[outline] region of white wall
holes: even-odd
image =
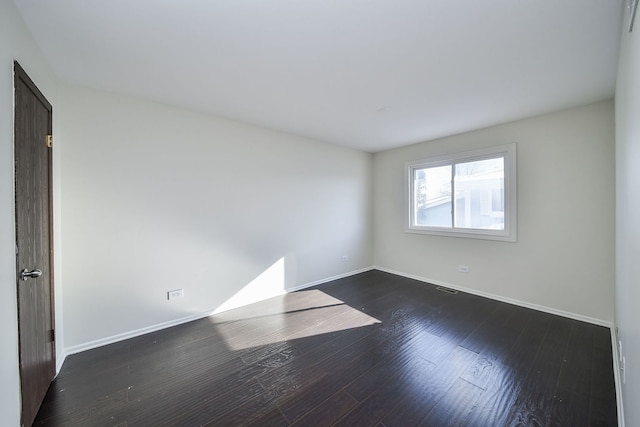
[[[383,268],[487,294],[508,298],[606,322],[613,322],[614,278],[614,120],[613,103],[609,101],[584,107],[519,121],[433,141],[374,154],[374,208],[375,264]],[[405,233],[404,161],[504,144],[517,142],[518,180],[518,241],[514,243]],[[457,272],[460,264],[468,265],[471,270],[468,274]]]
[[[20,417],[16,310],[13,199],[13,58],[19,61],[54,106],[54,196],[56,247],[56,303],[58,344],[77,349],[88,343],[220,308],[235,294],[251,282],[274,292],[368,267],[373,261],[381,267],[606,321],[613,321],[614,229],[613,109],[611,101],[376,154],[370,155],[234,122],[112,94],[59,85],[10,1],[0,1],[0,253],[0,285],[4,296],[0,301],[0,412],[4,425],[18,425]],[[518,142],[519,232],[517,243],[437,237],[404,233],[404,161],[413,159],[511,142]],[[639,138],[640,96],[640,42],[624,33],[616,106],[617,158],[617,319],[628,360],[640,360],[640,336],[634,302],[640,299],[637,283],[640,230],[635,220],[640,214]],[[640,370],[629,365],[624,396],[640,396]],[[627,404],[627,425],[640,424],[639,409]],[[165,291],[184,287],[185,298],[167,302]],[[470,274],[457,273],[458,263],[470,265]],[[339,262],[341,254],[350,256],[346,263]],[[64,279],[64,307],[61,284]]]
[[[638,405],[640,393],[640,312],[637,307],[640,300],[640,66],[640,11],[636,19],[634,32],[630,33],[623,29],[616,95],[616,212],[616,322],[619,328],[619,337],[623,342],[623,355],[627,361],[626,374],[626,383],[622,388],[626,425],[631,426],[640,425],[640,406]]]
[[[13,131],[13,61],[17,60],[48,99],[54,105],[54,134],[57,127],[55,112],[57,97],[57,83],[37,46],[32,39],[13,4],[7,0],[0,0],[0,245],[0,323],[0,416],[3,425],[14,426],[20,423],[20,392],[18,362],[17,309],[16,286],[14,200]],[[54,214],[59,211],[59,180],[55,166],[59,161],[59,152],[54,148]],[[56,319],[56,327],[59,332],[57,352],[59,357],[63,349],[62,342],[62,301],[59,297],[56,301],[56,309],[59,315]],[[59,286],[60,258],[55,258],[57,294],[60,295]],[[59,221],[56,215],[55,233],[59,237]],[[58,249],[60,244],[57,239],[54,243]]]
[[[219,309],[235,294],[253,282],[249,295],[265,297],[299,286],[372,266],[371,175],[372,155],[218,118],[104,92],[66,87],[61,120],[65,123],[62,179],[65,343],[73,352],[92,342]],[[184,287],[184,298],[167,302],[166,291]],[[349,257],[347,262],[340,261],[343,254]]]

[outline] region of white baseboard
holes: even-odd
[[[100,339],[73,346],[65,348],[67,356],[95,348],[110,344],[128,339],[167,328],[203,318],[208,316],[212,312],[206,312],[177,319],[134,330]]]
[[[497,295],[476,290],[444,282],[415,275],[405,273],[377,266],[374,266],[374,269],[393,274],[435,285],[442,286],[463,292],[503,302],[511,304],[568,318],[610,328],[613,326],[612,322],[607,321],[561,310]]]
[[[66,360],[67,354],[65,350],[63,350],[61,355],[60,356],[56,358],[56,371],[55,369],[56,376],[60,371],[65,360]]]
[[[616,393],[617,411],[618,423],[618,427],[625,427],[624,412],[623,406],[622,389],[622,381],[620,377],[620,369],[618,348],[617,341],[618,343],[617,337],[615,331],[615,327],[611,327],[611,339],[613,359],[614,380]]]
[[[287,288],[286,290],[288,293],[323,284],[332,281],[344,278],[376,269],[372,266],[365,268],[338,275],[324,279],[296,286],[291,288]]]
[[[131,331],[88,342],[66,348],[62,351],[64,356],[57,364],[57,372],[59,372],[64,360],[67,356],[110,344],[139,336],[149,333],[186,323],[208,317],[219,312],[215,309],[189,316],[157,324]],[[324,283],[362,273],[374,269],[374,267],[369,267],[357,270],[300,285],[284,290],[288,293],[319,285]]]
[[[440,281],[426,278],[393,270],[378,266],[373,266],[299,285],[285,290],[288,293],[293,292],[372,270],[377,270],[435,285],[441,286],[487,298],[581,321],[610,328],[611,334],[611,340],[613,359],[613,364],[617,406],[618,422],[618,427],[625,427],[618,354],[614,325],[610,322],[582,315],[501,296],[471,289]],[[208,317],[216,312],[213,310],[185,317],[93,341],[70,347],[64,349],[56,364],[56,374],[59,373],[67,356],[120,341],[196,320]]]

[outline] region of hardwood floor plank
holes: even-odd
[[[388,427],[396,426],[417,425],[433,407],[435,407],[446,392],[466,369],[476,358],[477,354],[461,347],[456,347],[447,358],[448,362],[439,364],[432,370],[427,371],[422,375],[416,375],[411,381],[411,387],[405,389],[407,393],[403,395],[399,401],[381,420]]]
[[[425,329],[430,333],[440,337],[450,335],[454,335],[462,341],[474,330],[478,327],[479,319],[483,319],[492,313],[496,308],[485,299],[458,293],[454,295],[444,294],[449,296],[450,300],[447,305],[448,309],[442,312],[438,320]]]
[[[606,427],[614,427],[618,426],[618,416],[616,403],[614,399],[603,397],[603,398],[591,396],[589,403],[589,412],[588,417],[590,426]]]
[[[510,354],[517,340],[522,334],[530,318],[530,313],[518,307],[508,306],[507,310],[497,311],[498,317],[486,323],[472,334],[477,336],[468,339],[461,345],[470,348],[469,340],[473,340],[473,348],[479,352],[479,356],[469,368],[463,374],[461,378],[479,387],[486,389],[489,383],[495,382],[495,376],[501,376],[505,368],[503,362]]]
[[[417,365],[415,359],[420,356],[415,356],[410,349],[403,349],[401,354],[393,355],[383,360],[350,383],[344,387],[346,391],[359,402],[365,401],[368,397],[377,392],[381,385],[404,377],[404,374],[408,371],[413,373],[420,372],[424,374],[427,370],[431,370],[435,365],[421,358]]]
[[[63,401],[73,401],[80,404],[94,400],[127,388],[130,384],[127,377],[128,371],[126,366],[111,369],[89,372],[85,375],[71,376],[67,376],[54,379],[48,391],[50,399],[46,399],[43,403],[44,408],[50,400],[56,403]],[[102,385],[98,390],[88,390],[83,386],[88,383],[98,383]]]
[[[261,394],[247,400],[245,403],[234,407],[230,410],[217,417],[207,416],[205,421],[198,421],[204,426],[244,426],[253,422],[264,416],[268,415],[275,407],[272,396]]]
[[[557,339],[558,330],[563,336],[567,334],[567,328],[557,328],[558,325],[569,320],[551,316],[549,324],[552,326],[544,336],[550,339],[543,339],[532,365],[511,411],[507,425],[513,426],[524,425],[545,425],[549,422],[554,401],[554,394],[567,346],[563,339]]]
[[[459,426],[468,416],[483,390],[480,388],[464,380],[459,378],[453,384],[442,397],[437,405],[430,410],[418,426]]]
[[[509,353],[516,341],[523,331],[529,320],[531,315],[530,310],[523,309],[511,306],[505,304],[493,314],[497,317],[489,319],[475,330],[461,345],[462,346],[478,353],[489,360],[496,362],[502,362]]]
[[[505,359],[504,364],[517,370],[522,374],[526,376],[530,369],[534,359],[548,330],[551,320],[551,316],[546,316],[534,315],[526,325],[514,344],[512,349]]]
[[[460,292],[454,295],[439,291],[433,285],[378,271],[370,271],[276,298],[70,356],[46,396],[34,425],[51,426],[247,425],[260,426],[319,425],[377,426],[454,425],[481,427],[512,425],[573,425],[616,426],[617,420],[610,331],[604,328]]]
[[[285,341],[278,341],[276,342],[255,347],[251,350],[240,357],[248,367],[263,360],[280,354],[294,353],[298,351],[291,342]]]
[[[579,322],[574,322],[567,344],[558,380],[556,394],[578,395],[589,396],[592,372],[593,344],[593,326]]]
[[[317,366],[327,373],[334,373],[338,371],[344,370],[344,366],[352,365],[357,363],[362,364],[365,360],[369,367],[388,356],[396,349],[409,341],[418,332],[418,328],[407,327],[403,316],[392,316],[390,320],[379,327],[377,333],[368,335],[362,339],[354,342],[318,363]],[[399,323],[403,326],[396,327]],[[395,332],[391,335],[389,331]]]
[[[601,398],[610,396],[610,391],[615,388],[613,369],[613,358],[611,348],[604,349],[596,347],[594,350],[591,370],[590,395],[596,397]]]
[[[611,332],[608,328],[600,327],[596,327],[594,334],[594,348],[592,366],[592,371],[590,388],[589,419],[592,426],[616,426],[618,417],[617,410],[617,406],[615,400],[611,398],[611,390],[615,390],[613,370],[613,356],[611,344]]]
[[[585,426],[589,425],[589,395],[578,394],[567,391],[556,393],[554,397],[550,415],[549,425],[554,427],[577,426]]]
[[[385,341],[381,343],[374,342],[357,342],[350,346],[344,351],[337,354],[335,358],[328,358],[317,366],[328,374],[310,388],[304,389],[294,396],[278,405],[281,411],[290,422],[294,422],[349,383],[391,355],[393,351],[403,342],[400,336],[396,341]]]
[[[311,385],[326,375],[323,371],[316,366],[308,364],[305,359],[298,359],[293,362],[272,371],[265,375],[259,377],[258,380],[266,391],[274,395],[274,400],[280,400],[298,391],[303,388]]]
[[[501,376],[505,367],[499,360],[499,358],[480,354],[474,361],[465,371],[460,378],[483,389],[486,389],[490,383],[495,382],[496,377]]]
[[[258,418],[246,425],[248,427],[284,427],[289,426],[289,424],[284,417],[277,407],[274,408],[266,414]]]
[[[129,343],[123,341],[92,349],[83,352],[70,355],[65,359],[65,362],[56,378],[62,379],[68,376],[75,377],[90,375],[98,371],[105,371],[117,369],[127,366],[131,359],[129,347]]]
[[[171,372],[157,373],[142,376],[137,374],[130,377],[129,399],[134,400],[145,400],[152,399],[159,393],[166,394],[179,393],[184,390],[192,388],[197,389],[205,388],[210,384],[223,388],[231,388],[252,378],[255,374],[253,370],[245,370],[246,366],[240,359],[236,358],[223,364],[208,365],[205,363],[193,365],[186,368]]]
[[[135,359],[128,365],[129,371],[133,376],[153,376],[188,368],[194,365],[203,364],[209,366],[221,365],[238,358],[238,354],[231,351],[223,345],[217,343],[213,344],[209,341],[205,339],[169,350],[162,350],[152,355],[148,355]]]
[[[117,416],[118,412],[125,408],[127,401],[127,390],[121,390],[115,393],[103,396],[94,400],[87,404],[69,405],[64,405],[65,411],[56,410],[50,413],[39,413],[33,425],[50,426],[72,425],[76,426],[105,424],[114,425],[126,421],[126,418]]]
[[[289,423],[293,423],[297,421],[340,390],[342,385],[336,376],[329,375],[325,375],[311,387],[305,388],[290,398],[278,403],[278,407]]]
[[[481,320],[477,327],[459,344],[461,346],[479,354],[488,346],[490,346],[492,342],[496,337],[496,333],[502,329],[507,329],[507,322],[504,321],[513,310],[508,304],[501,303],[503,304],[497,304],[494,310],[487,316]]]
[[[608,327],[598,326],[594,325],[594,348],[598,349],[602,349],[611,351],[612,338],[611,337],[611,331]]]
[[[524,379],[516,369],[502,365],[499,365],[495,370],[486,385],[484,392],[480,395],[476,404],[471,410],[462,425],[478,427],[487,427],[502,426],[508,422],[513,405],[524,384]]]
[[[317,406],[311,411],[292,425],[297,427],[314,425],[319,426],[331,426],[346,413],[357,404],[356,400],[343,390],[339,391]]]
[[[367,395],[368,396],[334,425],[338,426],[369,426],[374,425],[378,422],[402,399],[406,396],[406,383],[412,380],[419,376],[427,376],[434,370],[435,366],[429,362],[419,357],[412,357],[401,369],[388,376],[385,381],[382,377],[377,389],[371,393],[359,391],[357,387],[361,385],[358,381],[351,383],[348,389],[361,395]]]
[[[122,342],[129,343],[129,350],[133,361],[146,355],[157,355],[163,350],[167,350],[171,351],[176,348],[200,340],[214,337],[221,341],[225,339],[218,334],[218,329],[214,326],[209,318],[204,318],[199,320],[175,326],[133,338]]]
[[[561,344],[566,344],[572,334],[575,334],[574,327],[582,325],[586,326],[587,324],[570,319],[564,318],[557,316],[552,316],[550,326],[544,338],[546,341],[550,341]],[[587,345],[586,341],[580,343],[583,345]]]
[[[375,392],[362,402],[358,404],[355,408],[334,424],[336,427],[367,426],[372,426],[382,419],[391,408],[401,397],[400,393],[403,387],[394,381],[387,381],[378,388]]]
[[[131,425],[199,425],[222,416],[236,407],[259,395],[263,390],[258,381],[252,380],[241,386],[223,392],[216,386],[209,386],[203,389],[190,390],[182,393],[169,395],[157,396],[139,409],[128,421]]]
[[[293,398],[279,404],[281,410],[287,419],[293,422],[308,412],[314,406],[327,399],[341,388],[391,356],[397,348],[407,341],[411,335],[410,331],[405,331],[391,339],[385,341],[378,337],[374,339],[368,339],[369,335],[364,338],[350,344],[317,364],[319,368],[326,372],[327,376],[314,385],[313,389],[305,389]]]

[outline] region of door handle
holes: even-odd
[[[30,278],[37,278],[41,276],[42,275],[42,271],[38,269],[35,269],[30,271],[26,269],[24,269],[19,273],[20,280],[25,281]]]

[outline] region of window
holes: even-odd
[[[502,146],[416,161],[407,163],[407,232],[508,241],[516,241],[516,144]]]

